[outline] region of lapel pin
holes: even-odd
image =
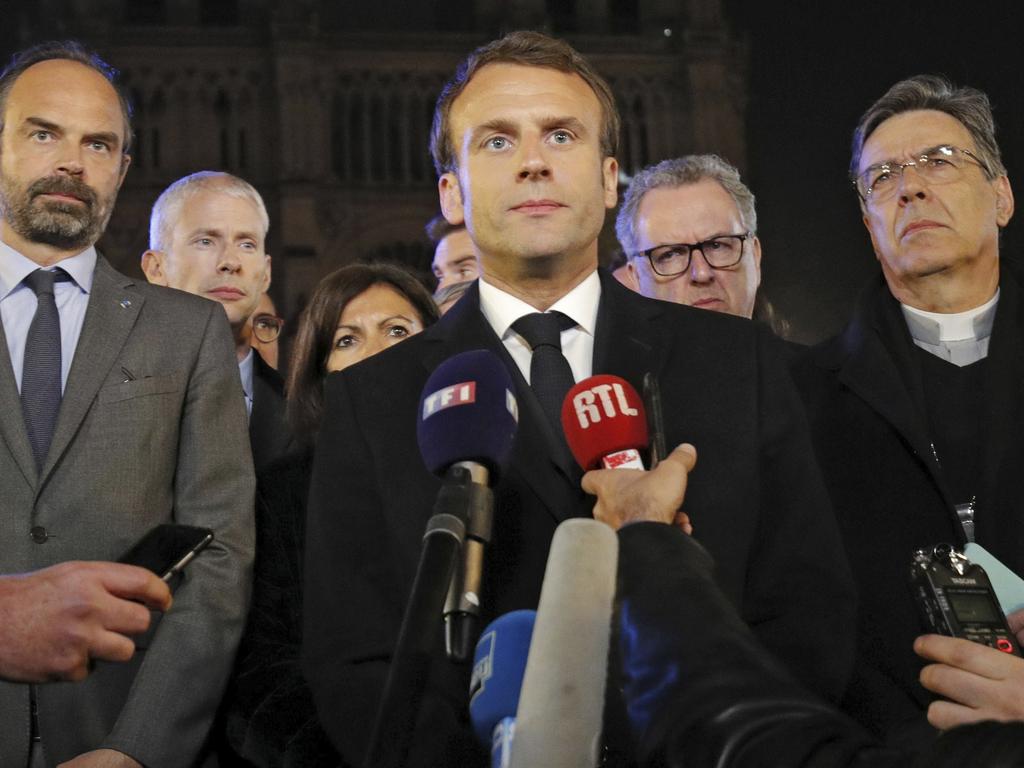
[[[131,307],[132,303],[129,299],[123,299],[119,301],[120,305],[124,310],[130,307]]]

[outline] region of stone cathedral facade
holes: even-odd
[[[432,249],[422,233],[425,222],[437,212],[436,178],[427,147],[434,100],[443,82],[468,50],[508,30],[532,27],[566,39],[591,59],[613,86],[623,118],[620,159],[623,183],[638,168],[664,158],[692,152],[717,152],[742,168],[745,164],[746,43],[731,32],[720,0],[164,0],[39,0],[17,4],[4,39],[11,50],[46,39],[71,36],[94,48],[121,71],[134,105],[137,141],[129,174],[101,248],[119,269],[138,274],[139,255],[146,247],[149,208],[161,190],[174,179],[200,169],[228,170],[250,180],[266,199],[272,220],[268,249],[274,257],[272,294],[285,314],[293,317],[320,276],[339,266],[362,259],[395,259],[428,274]],[[602,258],[609,258],[615,246],[610,214],[603,235]]]

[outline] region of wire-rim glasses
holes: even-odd
[[[969,150],[950,145],[940,145],[921,152],[915,159],[902,163],[889,161],[869,167],[852,179],[859,196],[864,202],[880,203],[892,198],[898,189],[906,168],[913,167],[922,179],[933,185],[949,183],[961,178],[965,166],[970,162],[980,167],[988,178],[992,174],[984,162]]]

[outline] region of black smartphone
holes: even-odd
[[[157,574],[162,580],[167,581],[180,571],[214,540],[214,532],[208,528],[177,524],[161,524],[150,530],[118,560],[118,562],[144,567]]]

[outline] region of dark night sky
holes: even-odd
[[[852,130],[862,111],[899,79],[919,73],[944,74],[956,83],[974,86],[988,93],[994,106],[999,141],[1011,181],[1024,179],[1024,80],[1022,45],[1024,11],[1011,2],[950,3],[762,2],[755,0],[725,0],[733,28],[747,35],[750,47],[747,178],[758,199],[759,228],[764,248],[764,284],[769,296],[793,322],[797,338],[813,342],[840,330],[859,292],[877,268],[846,173]],[[1005,232],[1002,253],[1011,255],[1024,246],[1024,181],[1019,181],[1017,215]]]

